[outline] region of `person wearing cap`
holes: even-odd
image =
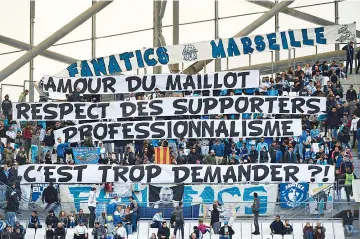
[[[102,225],[98,222],[96,222],[94,227],[92,231],[92,235],[93,235],[95,239],[100,239],[105,238],[106,234],[106,230],[103,225]]]
[[[54,230],[54,237],[57,239],[65,239],[66,235],[66,232],[64,227],[62,223],[60,221],[57,225],[57,226]]]
[[[116,239],[125,239],[127,238],[127,234],[126,230],[123,226],[122,222],[118,222],[116,227],[114,228],[115,238]]]
[[[19,229],[20,234],[22,237],[23,238],[26,232],[25,228],[23,228],[25,227],[21,225],[19,221],[16,221],[15,225],[13,229],[13,231],[17,231],[15,230]]]
[[[79,220],[79,224],[74,228],[74,239],[83,239],[88,238],[87,228],[84,224],[84,221],[83,220]]]
[[[216,165],[216,159],[215,152],[214,150],[210,150],[210,152],[205,158],[205,163],[211,165]]]
[[[224,221],[224,226],[221,227],[219,231],[219,239],[232,239],[232,237],[235,233],[233,229],[228,225],[228,221]]]
[[[53,210],[51,210],[48,212],[48,216],[46,217],[45,224],[49,227],[55,228],[59,222],[59,220],[55,215]]]
[[[354,55],[354,42],[352,41],[350,41],[350,43],[346,45],[342,48],[342,50],[346,51],[346,58],[347,56],[346,63],[346,75],[348,72],[349,64],[350,66],[350,74],[352,74],[353,63],[354,57],[353,59]]]

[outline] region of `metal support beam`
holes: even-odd
[[[92,17],[92,30],[91,47],[91,52],[92,58],[96,58],[96,15],[95,13]],[[92,0],[92,7],[95,3],[96,5],[97,0]]]
[[[77,59],[60,54],[52,51],[46,50],[39,55],[62,63],[65,63],[69,65],[79,60]],[[31,48],[30,44],[25,43],[12,38],[7,37],[0,35],[0,43],[19,49],[27,51],[29,51],[32,49]]]
[[[30,1],[30,47],[33,48],[34,46],[34,32],[35,14],[35,1]],[[29,102],[34,102],[34,60],[31,60],[29,66]]]
[[[179,43],[179,0],[173,0],[173,45],[178,45]],[[177,73],[180,72],[179,65],[180,64],[173,64],[172,67],[172,71],[173,73]]]
[[[265,13],[238,33],[234,35],[234,37],[238,37],[245,36],[249,34],[262,25],[280,11],[284,8],[288,6],[292,3],[294,2],[294,0],[291,0],[287,1],[283,1],[275,6],[275,7],[271,9],[267,12]],[[207,64],[213,61],[213,59],[208,59],[210,60],[200,61],[196,62],[183,71],[183,73],[188,74],[195,74],[202,70],[205,62],[205,64]]]
[[[218,6],[219,8],[218,0],[215,0],[215,22],[214,20],[215,24],[215,39],[218,39],[219,37],[219,11]],[[221,59],[216,59],[215,62],[215,70],[216,72],[221,71]]]
[[[335,24],[339,24],[339,4],[338,0],[336,0],[334,1],[335,17]],[[339,49],[340,45],[339,44],[335,44],[335,50],[339,50],[340,48]]]
[[[161,1],[157,0],[154,0],[153,5],[153,48],[158,47],[161,45],[160,42],[160,37],[159,39],[161,27],[160,24],[160,17],[161,5]],[[160,66],[158,66],[153,68],[153,73],[156,74],[160,74],[162,71],[162,67]]]
[[[31,50],[15,61],[8,66],[0,72],[0,82],[7,78],[8,76],[12,74],[17,70],[33,59],[45,50],[61,39],[82,24],[90,18],[95,14],[113,2],[113,0],[103,1],[98,2],[64,26],[43,41]]]
[[[335,25],[336,23],[310,14],[306,13],[290,8],[287,7],[283,9],[282,8],[281,12],[290,16],[315,24],[323,26]],[[247,0],[247,1],[255,4],[269,9],[273,8],[276,4],[270,1],[266,1],[266,0],[261,1]],[[360,38],[360,31],[357,30],[356,33],[357,38]]]
[[[279,14],[278,12],[275,16],[275,32],[279,32],[279,27],[280,29],[279,22]],[[276,61],[280,60],[280,51],[275,51],[275,61]],[[278,4],[278,0],[275,0],[275,4]]]

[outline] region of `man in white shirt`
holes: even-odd
[[[88,207],[90,212],[89,219],[89,228],[93,228],[95,222],[96,216],[95,212],[97,203],[96,200],[96,189],[94,186],[89,193],[88,203]]]
[[[80,220],[78,225],[74,228],[74,239],[83,239],[88,238],[88,235],[86,226],[85,226],[83,221],[81,220]]]
[[[115,227],[114,231],[116,235],[116,238],[119,239],[126,239],[127,237],[126,229],[123,227],[122,222],[118,222],[117,225],[117,227]]]
[[[359,118],[354,115],[353,114],[353,118],[352,118],[350,131],[353,133],[353,139],[352,148],[355,148],[356,139],[357,129],[358,129],[357,126],[358,122],[360,118]]]

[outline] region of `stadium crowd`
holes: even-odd
[[[0,138],[6,138],[6,144],[0,142],[0,154],[2,166],[0,170],[0,182],[10,186],[6,194],[7,210],[5,219],[7,226],[2,229],[3,238],[20,238],[26,231],[16,220],[21,195],[17,173],[17,166],[31,163],[40,164],[74,164],[72,147],[100,147],[99,164],[137,165],[154,163],[154,148],[161,146],[170,148],[171,164],[198,164],[229,165],[253,163],[282,163],[336,165],[336,179],[341,182],[337,188],[337,195],[340,199],[341,187],[345,188],[347,202],[352,194],[352,180],[356,177],[354,173],[354,155],[353,150],[360,139],[360,107],[359,96],[353,86],[344,93],[340,80],[346,78],[346,70],[343,64],[333,61],[329,64],[325,61],[321,63],[317,61],[312,66],[308,63],[304,66],[289,67],[287,71],[277,74],[275,78],[262,77],[259,89],[243,89],[184,92],[165,92],[157,91],[149,95],[142,93],[124,95],[120,94],[116,95],[117,100],[140,99],[166,97],[182,97],[248,95],[290,95],[326,97],[326,112],[320,115],[292,116],[255,114],[190,116],[177,117],[176,119],[241,119],[245,120],[289,117],[302,119],[302,134],[298,137],[280,138],[266,138],[186,139],[151,140],[139,141],[124,141],[120,140],[99,142],[93,142],[91,135],[87,136],[83,142],[75,143],[68,143],[59,138],[55,139],[53,131],[75,123],[71,121],[61,122],[38,121],[34,122],[24,121],[20,122],[12,120],[12,102],[7,94],[1,104],[2,114],[0,122]],[[94,229],[92,234],[104,236],[113,231],[120,238],[137,231],[138,207],[133,198],[129,208],[114,207],[111,212],[105,212],[97,218],[95,214],[96,200],[93,191],[89,198],[90,218],[86,218],[81,209],[79,214],[61,212],[57,218],[54,213],[54,209],[50,210],[45,223],[50,229],[46,232],[63,238],[66,228],[74,228],[75,235],[79,238],[84,238],[86,225]],[[154,227],[159,228],[157,235],[153,234],[151,238],[170,238],[170,229],[159,213],[151,222]],[[212,230],[221,235],[221,239],[231,238],[235,231],[225,222],[222,227],[213,227],[217,216],[211,211]],[[283,224],[277,216],[271,227],[274,234],[291,233],[291,226],[287,220]],[[174,227],[174,235],[178,230],[183,232],[183,220],[180,204],[174,212],[174,217],[171,222]],[[305,226],[304,231],[304,238],[323,238],[316,235],[324,233],[325,229],[318,225],[317,227]],[[43,194],[43,201],[50,205],[58,202],[57,192],[49,186]],[[75,92],[67,97],[70,102],[84,101],[97,102],[101,99],[97,96],[83,96]],[[189,237],[193,239],[201,238],[202,234],[210,232],[209,227],[200,222]],[[28,228],[38,228],[42,226],[35,210],[29,218]],[[352,232],[352,220],[344,215],[344,224],[348,233]],[[25,90],[20,96],[18,102],[24,102],[29,91]],[[130,121],[136,119],[116,119],[120,121]],[[154,120],[151,118],[141,118],[145,120]],[[161,119],[172,119],[170,116]],[[56,154],[56,161],[52,158]]]

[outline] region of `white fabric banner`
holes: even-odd
[[[177,166],[169,165],[158,165],[154,164],[148,165],[126,166],[96,165],[42,165],[34,164],[19,166],[18,172],[22,177],[21,184],[42,183],[48,183],[50,182],[64,184],[84,183],[95,184],[107,182],[120,182],[124,183],[128,182],[153,183],[167,184],[192,183],[218,183],[259,182],[263,183],[268,182],[295,182],[334,183],[334,166],[311,165],[305,164],[246,164],[222,166],[210,165],[181,165]]]
[[[76,102],[26,103],[13,103],[13,120],[28,120],[32,121],[41,120],[49,121],[58,120],[81,120],[110,119],[136,117],[176,116],[189,115],[207,115],[230,114],[253,113],[276,114],[316,114],[321,113],[326,110],[326,97],[301,97],[269,96],[223,96],[219,97],[209,97],[159,98],[152,100],[128,101],[94,103]]]
[[[46,76],[40,81],[39,86],[44,92],[48,92],[50,98],[56,98],[73,92],[79,87],[79,94],[115,94],[124,93],[147,92],[152,92],[157,89],[161,91],[183,91],[202,90],[225,89],[232,89],[255,88],[259,87],[259,70],[250,70],[248,71],[237,71],[223,72],[193,75],[175,74],[166,74],[135,76],[128,76],[124,75],[114,76],[82,77],[63,78]]]
[[[54,135],[56,139],[61,138],[65,142],[79,142],[84,140],[87,135],[91,134],[94,141],[123,140],[167,139],[194,138],[227,138],[232,137],[236,138],[259,137],[281,137],[300,136],[302,132],[302,128],[301,119],[273,119],[271,120],[180,120],[154,121],[140,121],[118,122],[100,122],[70,126],[54,131]]]
[[[229,39],[219,39],[194,43],[159,47],[125,52],[108,56],[75,62],[57,74],[55,76],[64,77],[84,76],[83,77],[106,75],[111,75],[122,72],[135,70],[139,68],[144,68],[184,62],[190,62],[211,59],[232,57],[263,52],[304,47],[309,46],[324,45],[338,43],[347,43],[351,40],[356,41],[356,23],[345,25],[336,25],[321,27],[274,32],[267,34],[228,38]]]

